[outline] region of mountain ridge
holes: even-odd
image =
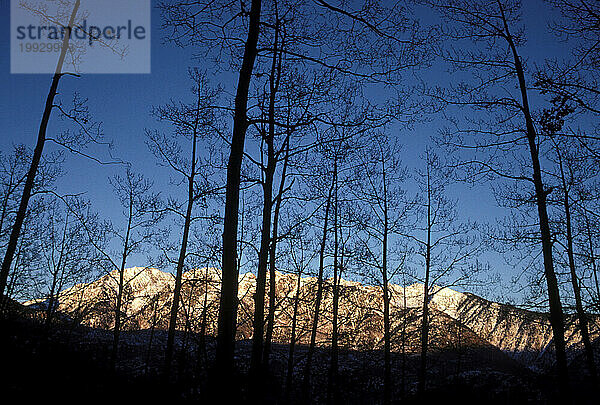
[[[552,333],[547,314],[525,310],[511,305],[490,301],[471,293],[458,291],[445,287],[435,287],[430,302],[432,316],[431,343],[433,351],[468,345],[482,347],[489,345],[530,366],[547,367],[552,365]],[[133,267],[125,270],[126,285],[123,299],[124,328],[130,330],[167,327],[174,280],[173,274],[149,267]],[[342,279],[340,283],[340,345],[349,349],[370,350],[381,348],[383,336],[382,296],[380,287]],[[203,330],[210,335],[216,335],[220,282],[220,270],[213,268],[200,268],[184,272],[182,282],[182,299],[177,328],[194,332]],[[109,329],[113,326],[118,274],[116,270],[88,283],[78,284],[59,293],[58,310],[86,326]],[[418,352],[423,285],[416,283],[405,287],[391,283],[392,351]],[[274,341],[284,343],[290,340],[291,320],[298,278],[296,274],[276,271],[276,323],[274,329]],[[257,276],[249,272],[238,275],[238,339],[248,339],[252,336],[253,296]],[[308,342],[316,292],[316,277],[306,276],[300,278],[300,287],[297,338],[299,344]],[[317,336],[317,345],[327,345],[331,331],[332,281],[328,278],[324,283],[325,290]],[[579,333],[574,322],[567,322],[566,339],[573,357],[581,347]],[[598,316],[589,316],[592,339],[598,339],[600,332]],[[34,300],[23,303],[29,306],[42,304],[43,300]]]

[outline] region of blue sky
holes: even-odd
[[[167,192],[172,192],[167,185],[170,172],[157,167],[154,159],[144,143],[144,128],[159,128],[149,113],[151,108],[174,99],[188,98],[190,85],[187,74],[188,67],[196,66],[202,69],[208,68],[202,61],[192,60],[192,50],[179,48],[162,42],[163,34],[160,28],[160,16],[154,8],[152,12],[151,74],[110,75],[106,74],[84,75],[80,78],[66,77],[60,83],[60,95],[67,103],[74,91],[89,99],[89,105],[95,119],[102,121],[106,138],[114,142],[116,155],[133,164],[134,170],[145,173]],[[33,147],[36,138],[40,118],[51,79],[51,75],[28,75],[10,74],[9,47],[9,0],[0,0],[0,54],[4,55],[0,60],[0,150],[7,151],[12,144],[23,143]],[[120,208],[112,193],[107,178],[122,168],[102,166],[82,158],[69,157],[65,168],[68,174],[60,180],[59,189],[66,193],[85,192],[87,197],[94,202],[94,207],[106,218],[118,221]],[[546,30],[547,15],[540,1],[526,0],[524,16],[528,30],[528,43],[523,51],[533,63],[549,55],[557,55],[564,50]],[[489,186],[469,189],[464,184],[452,188],[453,197],[459,199],[459,208],[464,218],[468,218],[491,222],[505,213],[496,206]],[[423,124],[419,124],[410,129],[391,128],[404,145],[405,154],[404,161],[410,168],[420,164],[419,156],[429,141],[429,137],[436,134],[446,123],[437,118]],[[231,77],[229,83],[222,83],[227,89],[235,85],[235,76],[224,74],[220,79]],[[491,257],[492,265],[498,269],[506,266],[497,258]],[[431,73],[443,82],[449,77],[442,71]],[[59,129],[55,114],[49,132]],[[510,269],[501,268],[506,277],[515,273]],[[144,265],[145,263],[131,261],[128,265]]]
[[[133,164],[134,170],[143,172],[156,179],[158,183],[168,180],[166,170],[156,170],[155,161],[144,143],[144,129],[158,127],[150,114],[151,108],[167,102],[171,99],[180,99],[182,95],[188,98],[190,85],[187,74],[187,67],[191,66],[189,50],[162,45],[159,14],[154,11],[152,17],[152,74],[103,74],[83,75],[79,78],[65,77],[61,80],[58,96],[67,106],[74,92],[89,100],[88,105],[94,119],[102,122],[106,140],[113,141],[116,156]],[[24,143],[31,146],[35,143],[39,122],[51,80],[51,75],[27,74],[10,74],[9,58],[1,58],[0,63],[0,80],[2,90],[0,94],[0,120],[2,131],[0,138],[0,147],[5,150],[15,143]],[[102,166],[83,158],[68,157],[67,167],[68,175],[60,181],[61,190],[67,193],[85,191],[87,195],[107,217],[118,217],[118,206],[111,193],[107,178],[123,168],[115,166]],[[0,8],[3,33],[0,48],[3,55],[9,55],[8,31],[9,21],[8,2],[2,2]],[[48,134],[63,128],[57,113],[51,122]]]

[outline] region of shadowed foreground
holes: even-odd
[[[206,355],[197,351],[198,336],[179,334],[173,376],[168,384],[160,376],[167,332],[146,330],[125,332],[117,366],[112,372],[109,359],[112,332],[62,322],[47,336],[44,327],[25,312],[12,313],[1,325],[0,347],[10,373],[3,382],[5,393],[25,401],[56,399],[63,398],[132,401],[138,402],[163,400],[180,401],[219,400],[218,393],[208,391],[216,384],[210,382],[210,368],[213,364],[215,343],[211,336],[206,339]],[[551,403],[554,387],[551,376],[534,373],[492,346],[457,349],[446,348],[432,353],[429,372],[431,383],[427,391],[427,401],[447,401],[450,396],[464,403],[517,404],[524,403]],[[365,404],[381,402],[382,368],[383,352],[346,350],[340,353],[340,390],[342,403]],[[287,393],[284,385],[288,347],[277,343],[273,349],[273,360],[263,386],[264,403],[301,403],[301,375],[306,349],[304,345],[297,346],[293,385]],[[423,399],[416,399],[416,380],[419,360],[417,355],[395,353],[393,357],[394,401],[398,403],[423,403]],[[237,343],[236,360],[239,367],[238,374],[226,382],[227,389],[238,392],[241,401],[247,400],[247,377],[252,342],[243,339]],[[328,348],[318,348],[312,382],[312,403],[326,403],[327,369],[329,353]],[[581,382],[573,381],[580,403],[595,403],[591,394],[592,388]],[[574,372],[580,366],[573,363]]]

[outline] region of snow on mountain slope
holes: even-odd
[[[547,315],[489,301],[472,294],[459,292],[449,288],[436,288],[430,300],[432,326],[430,339],[432,350],[465,347],[494,347],[522,361],[549,365],[553,359],[550,353],[552,334]],[[339,317],[340,344],[344,347],[362,350],[382,348],[383,330],[382,295],[379,287],[341,279]],[[137,267],[126,269],[123,312],[125,329],[167,328],[174,280],[173,275],[153,268]],[[216,268],[204,268],[184,272],[182,282],[182,299],[178,320],[178,329],[216,334],[221,274]],[[109,329],[114,326],[114,307],[116,300],[118,272],[114,271],[88,284],[80,284],[60,293],[59,310],[88,326]],[[418,352],[424,285],[414,284],[409,286],[391,285],[392,350],[399,351]],[[282,342],[289,342],[297,281],[297,275],[276,272],[276,322],[274,330],[274,340]],[[256,278],[251,272],[239,275],[238,339],[251,338]],[[308,343],[313,316],[317,280],[313,277],[301,277],[300,286],[297,339],[301,343]],[[325,280],[325,288],[317,337],[318,344],[327,345],[331,334],[332,302],[332,280]],[[580,341],[575,322],[569,320],[566,334],[570,348],[578,348]],[[599,329],[597,316],[591,319],[592,337],[598,337]]]

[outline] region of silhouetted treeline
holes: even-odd
[[[112,157],[112,147],[84,98],[76,94],[68,104],[57,87],[66,78],[62,68],[69,39],[66,35],[39,125],[38,137],[0,154],[0,246],[3,253],[0,287],[4,315],[16,299],[42,310],[46,337],[62,322],[66,299],[75,324],[91,313],[102,315],[112,332],[110,368],[117,368],[123,332],[137,327],[128,316],[131,306],[146,315],[150,332],[146,353],[148,365],[159,329],[167,330],[161,374],[164,384],[174,383],[174,365],[193,363],[213,394],[225,401],[238,397],[251,401],[289,400],[295,391],[301,402],[343,403],[341,356],[353,338],[347,331],[347,306],[370,313],[351,297],[345,279],[358,280],[378,287],[377,310],[381,320],[382,379],[377,400],[389,405],[398,394],[426,399],[433,383],[427,374],[441,354],[430,350],[431,342],[455,327],[461,349],[468,319],[447,320],[432,303],[444,287],[505,294],[494,272],[507,279],[504,268],[490,268],[490,252],[502,258],[513,276],[510,292],[522,296],[521,307],[548,313],[557,397],[568,403],[574,391],[568,348],[576,335],[584,353],[587,383],[597,381],[597,314],[600,310],[599,226],[600,109],[598,39],[600,28],[600,5],[590,0],[548,0],[535,3],[549,20],[542,28],[529,2],[514,0],[458,0],[370,1],[288,0],[233,2],[203,0],[189,3],[157,2],[165,42],[211,59],[210,69],[191,59],[188,71],[173,65],[171,75],[188,75],[192,91],[151,107],[153,122],[138,130],[158,171],[168,173],[171,184],[157,187],[150,173],[138,174],[135,165]],[[69,179],[69,160],[84,159],[106,171],[114,194],[107,196],[124,215],[111,219],[83,194],[62,193],[61,182]],[[173,287],[142,298],[133,295],[136,282],[127,269],[141,256],[148,256],[140,272],[156,267],[173,273]],[[489,193],[507,215],[493,219],[470,212],[461,193]],[[275,345],[282,342],[278,319],[289,319],[283,391],[273,393]],[[528,41],[542,35],[565,42],[568,53],[540,55]],[[111,277],[101,301],[87,308],[84,284],[100,277]],[[405,288],[420,282],[419,306],[393,306],[400,293],[392,284]],[[240,274],[256,274],[250,301],[241,295]],[[236,339],[251,339],[250,356],[241,363],[236,355]],[[293,282],[282,299],[277,272],[293,273]],[[413,371],[408,369],[406,351],[415,337],[419,350]],[[66,129],[61,135],[47,135],[48,124],[59,114]],[[67,23],[71,27],[82,18],[77,0]],[[314,277],[314,294],[306,294],[302,284],[305,276]],[[407,146],[409,136],[424,138],[417,150]],[[219,83],[222,71],[233,73],[234,83]],[[327,368],[324,382],[315,382],[315,369]],[[404,378],[411,372],[417,383],[411,393]],[[577,335],[571,334],[571,318],[576,320]],[[442,129],[426,133],[432,122]],[[240,324],[250,316],[251,330]],[[326,338],[328,353],[319,349]],[[108,176],[108,165],[119,174]],[[215,268],[221,279],[210,276]]]

